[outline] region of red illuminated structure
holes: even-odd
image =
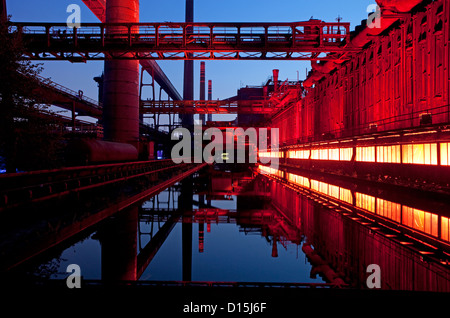
[[[27,41],[28,55],[31,59],[46,60],[66,60],[77,61],[119,59],[158,60],[278,60],[327,60],[334,59],[333,53],[359,50],[351,47],[346,47],[350,36],[349,23],[328,23],[318,20],[290,23],[126,23],[82,24],[80,28],[69,29],[64,23],[12,23],[10,30],[20,32]],[[122,31],[112,34],[107,31],[112,28]],[[64,32],[61,37],[58,32]]]
[[[324,63],[312,63],[312,70],[303,85],[306,90],[306,95],[293,106],[273,118],[273,126],[281,129],[280,135],[281,141],[290,144],[315,140],[320,140],[324,137],[346,137],[379,131],[417,127],[424,124],[447,124],[450,120],[449,91],[449,1],[443,0],[420,6],[410,13],[383,18],[384,10],[382,10],[382,21],[387,20],[391,23],[383,23],[381,29],[372,29],[364,25],[357,28],[353,35],[349,45],[364,48],[360,53],[352,53],[352,58]],[[412,7],[422,1],[402,1]],[[295,126],[287,134],[282,128]],[[379,35],[372,35],[376,30]]]
[[[312,61],[312,71],[303,83],[304,95],[272,117],[271,128],[279,128],[282,159],[286,164],[378,181],[387,181],[405,185],[417,182],[424,182],[430,185],[437,183],[444,187],[448,184],[450,149],[449,125],[450,121],[449,82],[449,59],[450,1],[401,1],[389,6],[381,1],[381,28],[374,29],[364,23],[352,34],[349,46],[360,47],[360,52],[351,54],[352,58],[347,60],[349,53],[343,53],[344,59],[337,58],[332,61],[317,63]]]

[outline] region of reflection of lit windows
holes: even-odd
[[[440,147],[441,153],[441,165],[448,166],[450,166],[450,143],[441,143]]]
[[[416,144],[404,145],[402,146],[403,156],[403,163],[408,164],[418,164],[437,165],[437,143],[431,144]]]
[[[357,147],[356,150],[356,161],[363,162],[375,162],[375,147],[373,146],[369,147]]]

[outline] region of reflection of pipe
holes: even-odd
[[[274,235],[273,239],[272,252],[272,257],[276,258],[277,256],[278,258],[277,243],[277,239]]]
[[[128,281],[135,281],[137,278],[137,251],[138,207],[134,206],[121,212],[111,219],[109,219],[99,231],[99,237],[101,245],[101,270],[102,280],[107,282]]]
[[[312,249],[311,245],[304,243],[302,247],[302,251],[304,252],[312,266],[311,275],[312,277],[318,274],[323,277],[326,281],[339,286],[345,285],[345,283],[327,263],[325,260]]]
[[[199,232],[198,236],[199,240],[199,253],[203,253],[204,251],[204,223],[199,223]]]

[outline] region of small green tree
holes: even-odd
[[[35,78],[42,71],[42,66],[38,64],[33,64],[28,60],[24,59],[24,45],[19,33],[7,31],[9,27],[8,23],[0,23],[0,155],[3,159],[7,172],[14,172],[18,170],[33,170],[53,168],[60,164],[57,154],[61,138],[57,128],[58,122],[50,116],[44,116],[43,111],[47,106],[42,106],[42,100],[37,100],[35,94],[36,83]]]

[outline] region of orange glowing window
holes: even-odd
[[[363,209],[367,210],[367,211],[375,213],[375,197],[368,195],[360,193],[356,193],[356,206]]]
[[[279,177],[284,177],[284,171],[283,171],[269,167],[261,165],[259,165],[259,169],[262,174],[268,174],[275,175]]]
[[[408,164],[420,164],[433,165],[437,165],[437,143],[431,144],[422,144],[404,145],[402,146],[403,158],[403,163]]]
[[[445,240],[446,241],[450,241],[449,232],[449,218],[443,217],[441,217],[441,239]]]
[[[339,199],[340,195],[339,197],[339,188],[338,186],[330,185],[329,186],[329,191],[328,195],[334,198]]]
[[[309,180],[310,179],[294,174],[288,173],[287,175],[288,181],[301,186],[309,188],[310,187]]]
[[[434,214],[420,210],[405,206],[403,206],[402,213],[402,223],[407,226],[412,228],[434,236],[438,236],[438,215]]]
[[[401,206],[400,204],[385,200],[378,198],[377,199],[377,211],[376,213],[382,216],[390,219],[396,222],[401,222]]]
[[[318,191],[324,194],[328,195],[328,184],[323,182],[319,182],[319,186]]]
[[[339,198],[340,200],[348,203],[353,204],[353,197],[351,191],[348,189],[340,188],[339,194]]]
[[[442,143],[440,144],[441,158],[441,165],[446,166],[450,166],[450,143]]]
[[[356,150],[356,161],[363,162],[375,162],[375,147],[373,146],[371,147],[357,147]]]
[[[284,154],[283,152],[275,151],[268,152],[266,151],[262,151],[264,152],[259,152],[259,156],[261,157],[270,158],[284,158]]]
[[[401,157],[400,155],[401,149],[400,145],[393,145],[389,146],[378,146],[377,149],[377,162],[384,163],[401,163]]]
[[[353,154],[353,148],[341,148],[339,149],[340,155],[339,153],[340,157],[339,156],[340,161],[351,161]]]
[[[319,181],[315,180],[311,180],[310,183],[311,181],[311,189],[317,191],[319,191]]]
[[[287,155],[289,157],[287,158],[296,159],[309,159],[310,154],[310,150],[295,150],[293,151],[289,151]]]
[[[338,161],[340,159],[339,157],[340,153],[338,148],[334,148],[336,149],[329,149],[329,160],[334,160]]]

